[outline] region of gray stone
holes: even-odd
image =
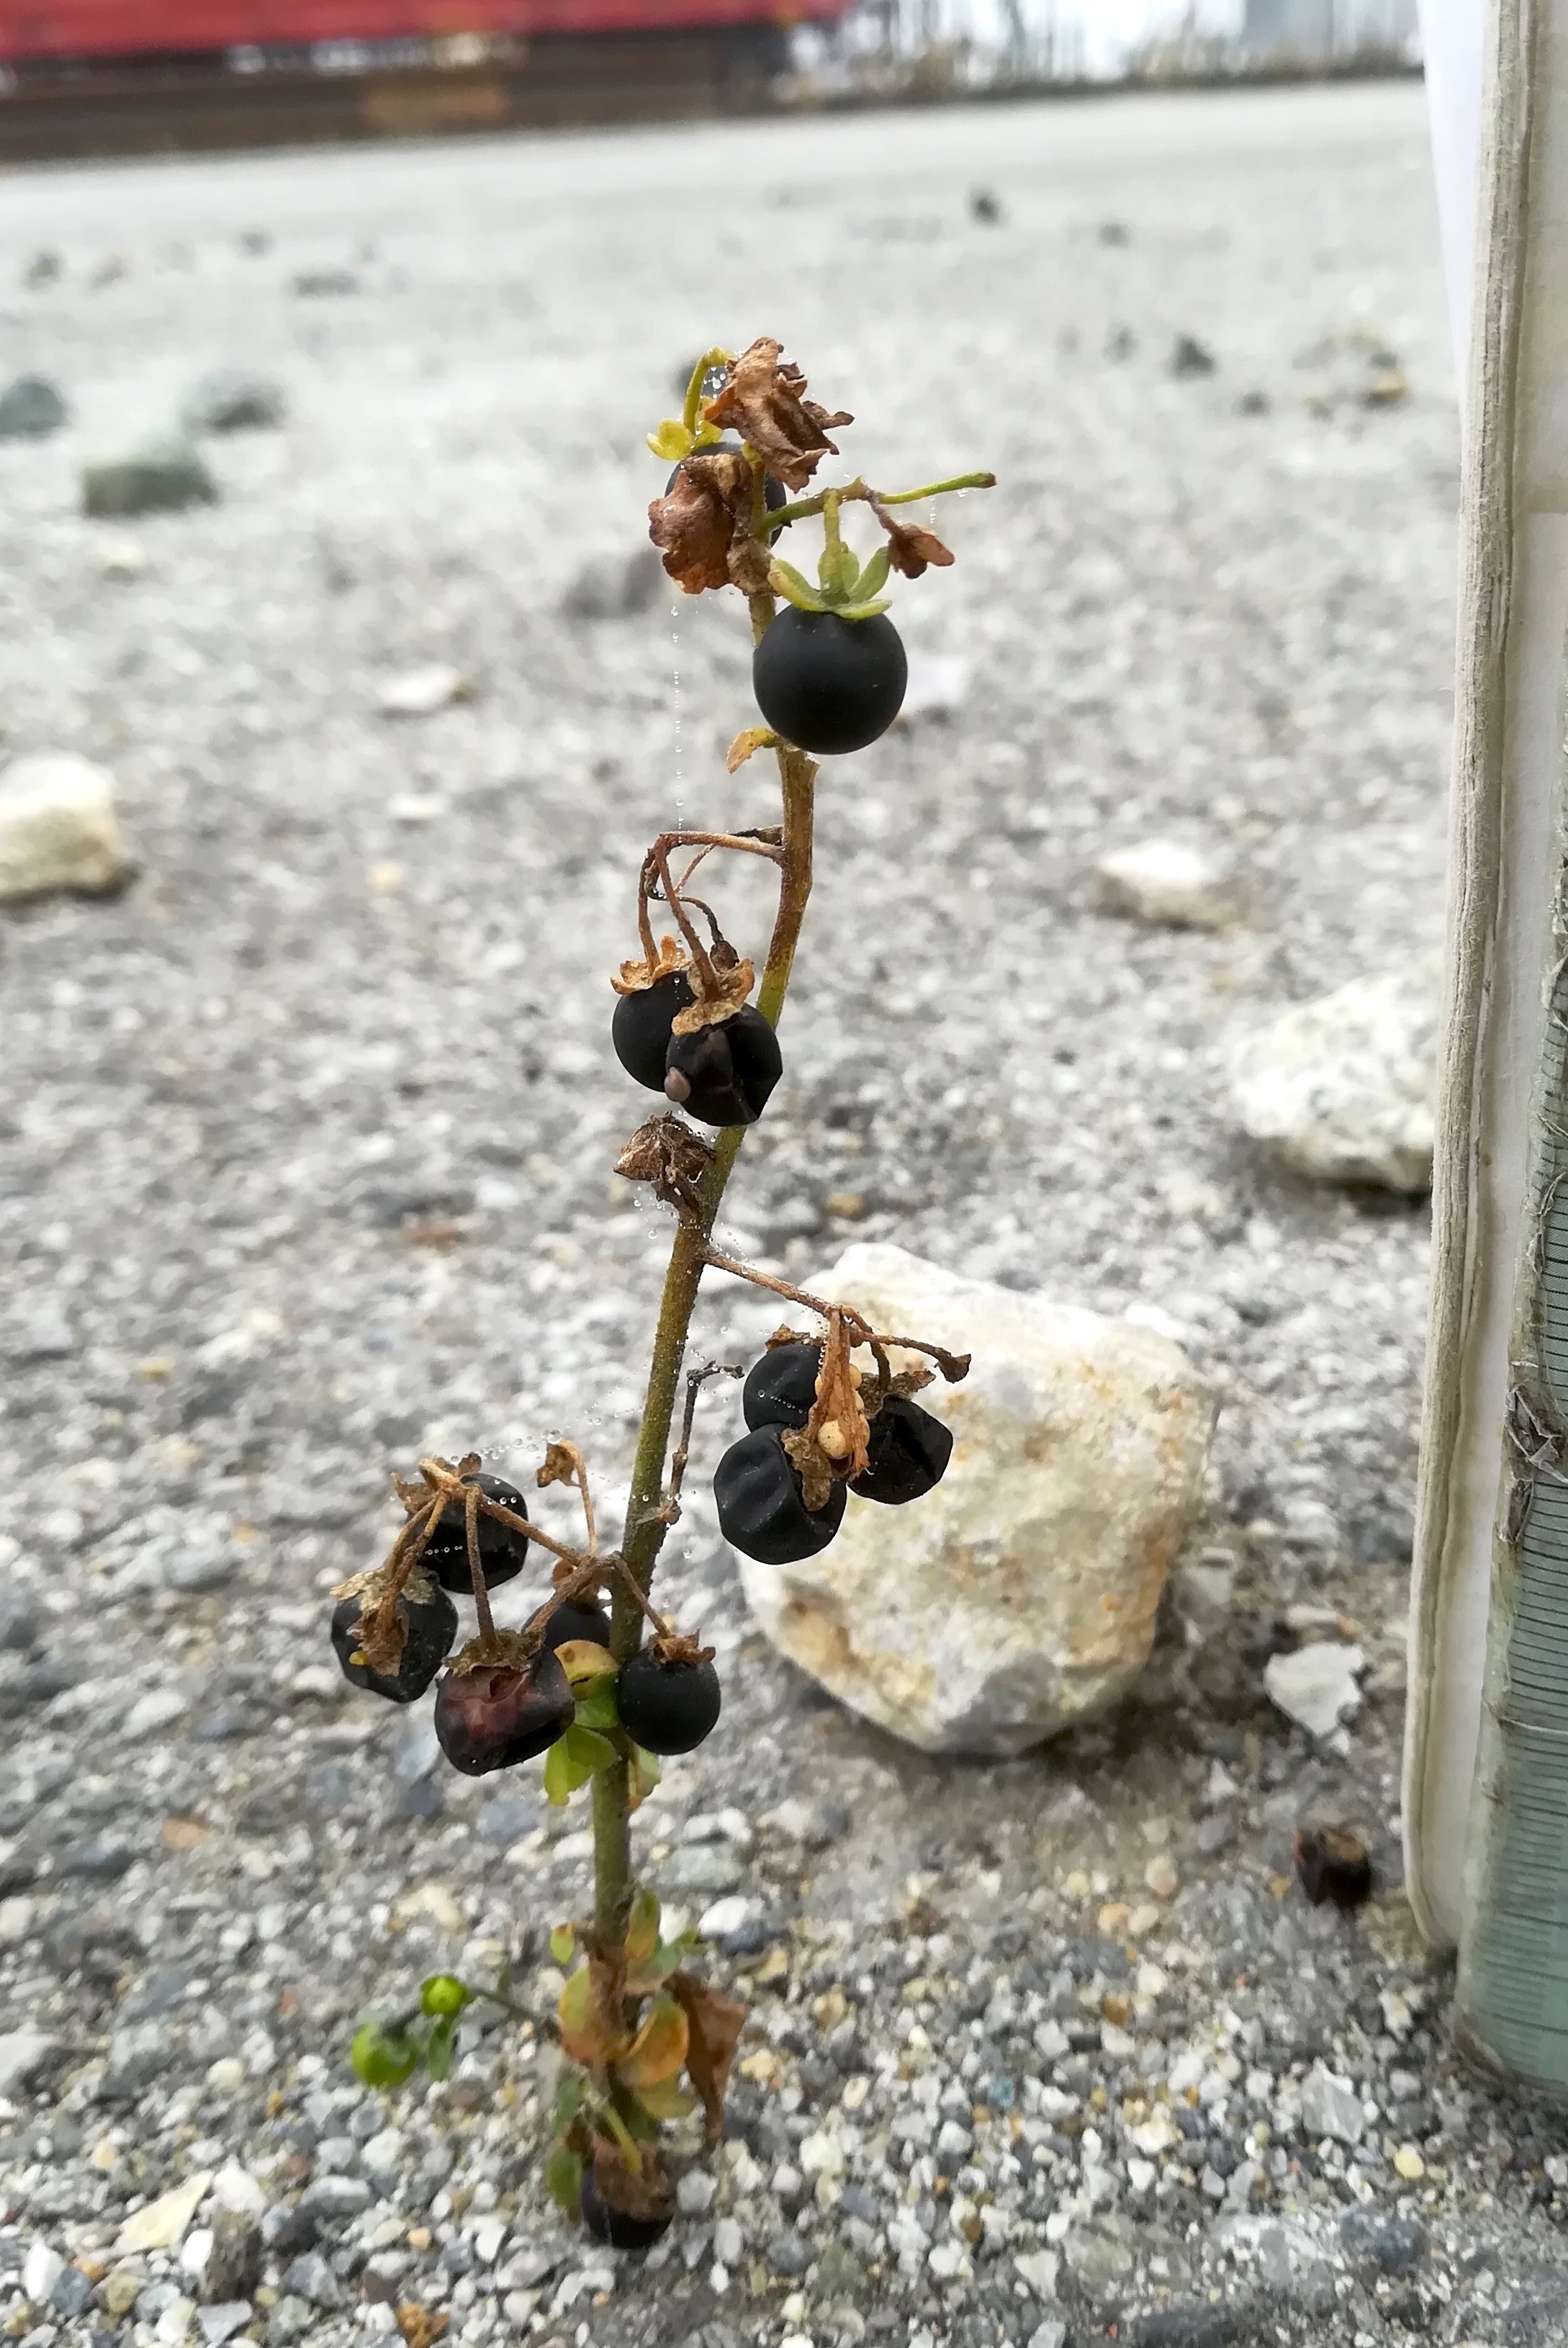
[[[483,1841],[504,1848],[516,1842],[538,1823],[538,1804],[515,1796],[503,1794],[492,1797],[480,1807],[475,1822],[475,1832]]]
[[[68,421],[68,407],[56,386],[48,378],[35,375],[23,375],[15,378],[0,395],[0,440],[46,438]]]
[[[31,1593],[19,1586],[0,1587],[0,1651],[25,1652],[37,1643],[40,1632],[40,1621],[36,1601]]]
[[[305,1773],[301,1788],[302,1807],[308,1815],[329,1817],[337,1815],[352,1807],[356,1797],[356,1781],[350,1769],[342,1762],[327,1761]]]
[[[100,2093],[109,2101],[133,2100],[154,2080],[170,2066],[175,2054],[166,2025],[160,2020],[151,2019],[117,2028],[110,2036]]]
[[[205,433],[226,434],[236,430],[274,428],[282,425],[286,416],[286,400],[281,386],[273,377],[242,369],[220,367],[204,374],[190,387],[181,403],[181,417],[186,430],[194,436]]]
[[[61,2272],[49,2295],[49,2303],[55,2312],[68,2320],[81,2315],[91,2303],[94,2287],[88,2276],[71,2266]]]
[[[15,759],[0,773],[0,900],[16,900],[64,891],[101,893],[117,888],[129,873],[129,862],[115,816],[113,778],[105,769],[72,754],[44,753]]]
[[[812,2253],[807,2241],[796,2232],[777,2236],[768,2243],[765,2253],[766,2262],[770,2271],[782,2278],[795,2280],[804,2275],[810,2264]]]
[[[1439,973],[1435,962],[1422,957],[1408,968],[1352,982],[1333,994],[1295,1007],[1233,1046],[1230,1063],[1231,1094],[1243,1130],[1295,1173],[1316,1181],[1375,1185],[1410,1194],[1429,1188],[1434,1133]]]
[[[110,1882],[124,1875],[133,1864],[137,1856],[134,1847],[112,1834],[105,1834],[63,1849],[57,1860],[57,1872],[63,1877],[79,1877],[90,1881]]]
[[[1427,2255],[1429,2238],[1427,2227],[1419,2219],[1408,2213],[1358,2207],[1345,2210],[1338,2222],[1339,2240],[1347,2256],[1358,2263],[1369,2265],[1387,2275],[1410,2272]]]
[[[159,434],[140,438],[119,452],[96,458],[84,467],[82,478],[82,510],[91,518],[127,517],[151,511],[181,510],[194,504],[216,501],[217,488],[197,448],[179,434]]]
[[[261,2225],[250,2212],[217,2206],[208,2220],[212,2244],[200,2281],[202,2300],[220,2309],[250,2301],[262,2279],[263,2243]]]
[[[297,2212],[321,2224],[344,2222],[368,2209],[374,2197],[371,2186],[364,2179],[339,2175],[326,2175],[315,2178],[300,2197]]]
[[[325,2258],[317,2252],[305,2252],[293,2260],[284,2271],[282,2279],[284,2290],[320,2308],[335,2308],[344,2303],[343,2287]]]
[[[202,2307],[198,2312],[198,2324],[204,2348],[223,2348],[223,2343],[235,2337],[250,2322],[253,2311],[250,2300],[237,2300]]]
[[[602,621],[634,616],[657,603],[665,589],[675,592],[654,547],[643,543],[623,557],[610,557],[590,561],[580,570],[562,595],[562,609],[568,617]]]
[[[746,1861],[734,1847],[725,1844],[682,1846],[661,1867],[662,1886],[666,1891],[717,1894],[731,1892],[746,1880]]]
[[[26,2028],[0,2034],[0,2096],[10,2097],[32,2085],[55,2066],[63,2051],[57,2038],[35,2029]]]
[[[1361,2096],[1353,2084],[1316,2065],[1301,2085],[1301,2116],[1304,2131],[1310,2139],[1329,2138],[1350,2145],[1360,2143],[1367,2124]]]
[[[1357,1675],[1366,1668],[1367,1657],[1359,1646],[1322,1640],[1270,1658],[1264,1669],[1264,1684],[1271,1700],[1285,1714],[1316,1738],[1325,1738],[1359,1709],[1361,1699]]]
[[[266,2337],[270,2343],[288,2343],[303,2338],[315,2325],[316,2319],[311,2302],[291,2291],[278,2300],[268,2313]]]

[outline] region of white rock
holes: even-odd
[[[60,890],[102,892],[119,885],[129,873],[129,862],[115,816],[113,778],[86,759],[65,754],[44,754],[15,759],[0,773],[0,900],[18,899]]]
[[[198,2207],[213,2181],[210,2171],[198,2173],[128,2217],[119,2229],[114,2245],[117,2254],[172,2249],[181,2243]]]
[[[1031,2334],[1026,2348],[1064,2348],[1067,2335],[1065,2321],[1053,2318],[1045,2320]]]
[[[1273,1655],[1264,1668],[1265,1688],[1273,1703],[1318,1739],[1329,1736],[1343,1719],[1353,1715],[1362,1700],[1357,1680],[1367,1661],[1362,1648],[1329,1641],[1312,1643],[1291,1653]]]
[[[719,2219],[715,2226],[713,2246],[715,2260],[732,2271],[738,2263],[744,2250],[744,2234],[738,2222],[733,2218],[727,2217]]]
[[[741,1929],[754,1912],[754,1902],[743,1895],[729,1895],[714,1901],[701,1915],[698,1926],[699,1934],[706,1940],[717,1940]]]
[[[1243,1129],[1298,1174],[1318,1181],[1376,1184],[1401,1192],[1421,1192],[1430,1185],[1433,1146],[1439,978],[1434,963],[1424,956],[1409,968],[1355,981],[1333,993],[1288,1011],[1268,1026],[1240,1040],[1230,1056],[1232,1097]]]
[[[205,2348],[219,2348],[244,2328],[251,2319],[252,2309],[250,2302],[237,2301],[202,2307],[198,2313],[198,2322]]]
[[[1037,2298],[1047,2300],[1055,2297],[1059,2266],[1059,2256],[1050,2250],[1017,2253],[1014,2258],[1014,2266],[1025,2283]]]
[[[460,669],[447,664],[430,664],[384,680],[377,691],[377,707],[384,716],[414,717],[428,716],[472,695],[472,682]]]
[[[717,2188],[716,2181],[710,2174],[699,2169],[691,2169],[684,2173],[677,2181],[676,2191],[677,2205],[683,2215],[696,2217],[706,2215],[713,2201]]]
[[[34,1900],[24,1895],[14,1895],[0,1900],[0,1947],[15,1947],[26,1941],[31,1933],[39,1904]]]
[[[906,722],[923,716],[950,716],[961,709],[968,695],[972,675],[972,663],[962,654],[925,654],[911,651],[908,656],[908,677],[899,716]]]
[[[51,2036],[33,2029],[26,2028],[0,2034],[0,2096],[8,2097],[30,2085],[56,2052],[58,2042]]]
[[[364,2144],[360,2156],[362,2166],[369,2176],[388,2177],[396,2174],[403,2157],[406,2139],[402,2132],[395,2128],[387,2128],[377,2132]]]
[[[208,2228],[193,2229],[186,2238],[180,2252],[179,2263],[183,2272],[196,2280],[201,2276],[211,2258],[214,2238],[212,2233]]]
[[[814,1287],[866,1313],[878,1329],[918,1336],[975,1357],[964,1384],[933,1385],[920,1400],[952,1427],[955,1447],[944,1480],[914,1509],[851,1504],[837,1540],[819,1556],[781,1568],[738,1560],[748,1602],[771,1643],[846,1704],[926,1751],[1016,1755],[1119,1696],[1147,1660],[1166,1573],[1201,1494],[1213,1404],[1182,1354],[1167,1341],[1122,1322],[951,1273],[894,1246],[858,1243]]]
[[[22,2270],[22,2290],[25,2298],[36,2306],[47,2302],[65,2270],[66,2260],[45,2240],[37,2239],[30,2244]]]
[[[1315,2140],[1328,2137],[1351,2145],[1360,2142],[1367,2124],[1361,2098],[1351,2082],[1331,2073],[1319,2064],[1310,2072],[1301,2086],[1301,2116],[1305,2132]]]
[[[141,575],[148,568],[148,555],[140,542],[128,535],[106,539],[97,548],[97,565],[101,575],[110,580],[128,580]]]
[[[182,1716],[188,1709],[187,1700],[176,1690],[167,1687],[150,1691],[133,1705],[124,1723],[126,1735],[133,1739],[150,1736]]]
[[[1237,911],[1233,876],[1228,863],[1199,850],[1169,839],[1154,839],[1106,854],[1094,868],[1098,900],[1104,910],[1161,925],[1215,929],[1230,923]]]

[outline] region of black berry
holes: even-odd
[[[864,748],[888,729],[902,706],[907,682],[907,661],[901,639],[885,613],[853,622],[832,613],[813,613],[789,606],[779,612],[754,650],[753,692],[765,721],[789,742],[814,755],[840,755]]]
[[[583,2220],[587,2232],[607,2246],[624,2250],[647,2250],[659,2240],[672,2223],[673,2211],[667,2209],[640,2215],[619,2208],[601,2196],[592,2168],[584,2173],[580,2205]]]
[[[954,1437],[943,1422],[905,1397],[891,1394],[870,1422],[868,1444],[869,1464],[848,1488],[855,1497],[892,1505],[900,1505],[925,1495],[941,1480],[950,1460]]]
[[[759,1117],[782,1072],[781,1056],[773,1028],[754,1006],[746,1005],[731,1015],[686,1035],[670,1035],[663,1086],[666,1097],[701,1122],[716,1127],[746,1126]]]
[[[420,1560],[447,1590],[471,1595],[471,1581],[468,1550],[466,1513],[463,1504],[454,1498],[444,1510]],[[480,1555],[488,1589],[514,1578],[522,1569],[529,1545],[527,1540],[480,1513],[478,1523]],[[517,1489],[489,1472],[480,1472],[464,1481],[477,1484],[482,1492],[515,1515],[526,1519],[528,1514],[524,1498]]]
[[[358,1594],[340,1601],[332,1616],[331,1637],[344,1673],[351,1684],[401,1704],[412,1703],[426,1691],[455,1642],[458,1629],[458,1612],[445,1589],[432,1586],[427,1598],[412,1598],[407,1590],[399,1596],[398,1608],[405,1628],[405,1643],[396,1673],[375,1672],[365,1663],[353,1660],[360,1645],[362,1597]]]
[[[705,1740],[719,1718],[722,1698],[719,1679],[710,1661],[662,1660],[649,1648],[644,1648],[624,1665],[617,1682],[616,1701],[621,1725],[636,1744],[650,1753],[667,1756],[690,1752]]]
[[[845,1509],[844,1485],[835,1480],[825,1506],[814,1514],[805,1505],[799,1476],[783,1447],[782,1432],[777,1426],[765,1426],[748,1434],[726,1451],[715,1473],[714,1489],[721,1534],[734,1547],[758,1561],[778,1565],[800,1560],[825,1549],[837,1532]]]
[[[1315,1906],[1327,1900],[1348,1911],[1364,1904],[1373,1890],[1373,1871],[1369,1855],[1360,1838],[1348,1829],[1329,1827],[1302,1831],[1295,1838],[1295,1851],[1297,1871],[1305,1895]]]
[[[677,970],[631,994],[618,996],[612,1025],[612,1045],[623,1067],[635,1081],[654,1091],[664,1091],[673,1019],[678,1012],[689,1006],[694,998],[686,973]]]
[[[525,1667],[494,1664],[469,1671],[449,1672],[440,1682],[433,1712],[438,1741],[449,1762],[463,1774],[478,1776],[526,1762],[550,1747],[573,1722],[575,1705],[566,1674],[553,1649],[542,1647]]]
[[[608,1647],[612,1633],[610,1616],[598,1606],[587,1601],[566,1601],[558,1605],[548,1618],[543,1627],[543,1644],[552,1651],[569,1643],[581,1641]]]
[[[814,1403],[816,1382],[820,1369],[821,1345],[803,1342],[770,1347],[754,1365],[745,1379],[742,1395],[743,1412],[748,1427],[754,1430],[771,1424],[797,1428],[804,1426]]]
[[[785,485],[769,474],[764,476],[764,497],[768,511],[777,511],[789,502],[789,493]],[[742,453],[741,443],[727,437],[691,452],[700,456]],[[672,470],[666,484],[665,496],[669,495],[674,489],[682,469],[678,463]]]

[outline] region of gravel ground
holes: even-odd
[[[421,2303],[460,2342],[1030,2343],[1563,2340],[1563,2135],[1477,2089],[1445,2047],[1446,1969],[1418,1948],[1398,1881],[1398,1754],[1426,1230],[1419,1207],[1291,1188],[1248,1157],[1226,1119],[1225,1039],[1290,1002],[1428,950],[1439,932],[1457,432],[1417,88],[1142,99],[13,177],[0,181],[0,297],[9,353],[62,382],[81,422],[53,442],[0,448],[5,748],[80,750],[116,770],[140,874],[119,900],[14,909],[0,926],[0,1343],[7,1433],[0,1609],[0,2322],[27,2342],[362,2339]],[[438,1776],[428,1725],[351,1695],[325,1647],[325,1588],[372,1558],[389,1526],[388,1467],[469,1444],[526,1475],[552,1430],[587,1445],[611,1509],[626,1464],[665,1241],[608,1168],[645,1104],[609,1058],[607,969],[626,952],[639,849],[661,822],[766,820],[765,777],[724,778],[718,750],[750,712],[738,607],[569,619],[561,599],[584,561],[628,555],[656,475],[639,441],[696,348],[779,332],[825,397],[862,414],[846,453],[887,483],[993,462],[1005,486],[949,515],[960,564],[899,594],[911,647],[973,664],[963,712],[916,721],[824,777],[820,872],[778,1097],[737,1179],[728,1237],[796,1274],[864,1235],[1179,1333],[1223,1398],[1209,1503],[1140,1689],[1115,1720],[1005,1766],[924,1761],[826,1705],[751,1633],[702,1488],[670,1549],[665,1601],[718,1645],[726,1720],[642,1814],[646,1869],[719,1939],[713,1969],[755,2005],[725,2146],[690,2153],[680,2229],[645,2263],[593,2254],[543,2208],[535,2157],[553,1987],[543,1933],[580,1902],[586,1837],[526,1783]],[[77,518],[76,465],[217,360],[278,373],[290,426],[213,444],[222,503],[134,526],[145,570],[105,576],[111,527]],[[484,1972],[510,1945],[542,2032],[473,2036],[449,2085],[387,2100],[358,2090],[344,2061],[354,2014],[441,1963]],[[1093,911],[1094,857],[1158,831],[1232,853],[1246,876],[1247,921],[1220,935],[1156,932]],[[1349,1617],[1373,1662],[1366,1704],[1336,1748],[1314,1748],[1264,1699],[1266,1658]],[[1384,1887],[1358,1918],[1309,1909],[1286,1876],[1304,1817],[1358,1824]],[[210,2262],[115,2247],[137,2205],[214,2170],[227,2209]],[[474,697],[421,722],[377,716],[380,682],[432,659],[471,674]],[[775,1316],[715,1293],[697,1344],[745,1349]],[[1363,407],[1362,331],[1393,345],[1409,396]],[[743,943],[762,934],[744,880],[726,899]],[[1169,371],[1181,334],[1213,355],[1212,374]],[[700,1427],[698,1469],[731,1430],[729,1398]],[[351,273],[355,292],[299,294],[299,273]],[[63,258],[53,284],[22,283],[40,242]]]

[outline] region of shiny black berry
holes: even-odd
[[[900,712],[907,683],[907,660],[901,639],[885,613],[853,622],[832,613],[812,613],[788,605],[772,620],[753,654],[754,696],[767,723],[788,741],[814,755],[840,755],[864,748],[886,731]]]
[[[450,1763],[462,1773],[476,1776],[521,1764],[547,1750],[573,1723],[576,1707],[566,1674],[553,1649],[542,1647],[524,1668],[493,1663],[472,1671],[449,1672],[440,1682],[434,1708],[434,1724],[439,1746]]]
[[[631,994],[618,996],[612,1025],[612,1045],[623,1067],[635,1081],[655,1091],[664,1091],[673,1020],[678,1012],[689,1006],[694,998],[686,973],[677,970]]]
[[[898,1506],[925,1495],[941,1480],[950,1460],[954,1438],[945,1424],[905,1397],[891,1394],[870,1422],[868,1444],[869,1465],[848,1488],[854,1497]]]
[[[661,1660],[651,1648],[643,1648],[623,1668],[617,1683],[616,1702],[621,1725],[636,1744],[650,1753],[666,1756],[688,1753],[704,1741],[719,1719],[722,1699],[719,1679],[710,1661]]]
[[[453,1645],[459,1627],[457,1611],[444,1588],[432,1587],[427,1598],[416,1599],[404,1591],[397,1602],[405,1628],[405,1643],[396,1673],[374,1672],[366,1663],[354,1661],[360,1642],[362,1596],[356,1595],[341,1600],[332,1615],[331,1638],[346,1677],[355,1685],[404,1704],[422,1696]]]
[[[775,1425],[797,1428],[804,1426],[814,1403],[816,1382],[820,1369],[821,1349],[819,1344],[802,1342],[771,1347],[753,1365],[745,1380],[742,1395],[743,1412],[748,1429]]]
[[[670,1035],[663,1086],[667,1098],[702,1123],[716,1127],[747,1126],[759,1117],[782,1072],[781,1056],[773,1028],[754,1006],[746,1005],[727,1018],[705,1025],[689,1034]]]
[[[471,1581],[468,1550],[466,1513],[463,1505],[455,1499],[448,1504],[421,1558],[446,1590],[471,1595]],[[492,1588],[515,1577],[523,1569],[529,1542],[481,1513],[478,1524],[479,1546],[487,1588]],[[481,1491],[514,1514],[526,1519],[528,1512],[523,1497],[517,1489],[493,1475],[481,1471],[464,1481],[477,1483]]]
[[[778,1565],[798,1561],[820,1552],[832,1540],[844,1513],[844,1485],[835,1480],[825,1506],[814,1514],[806,1509],[799,1476],[784,1449],[780,1428],[767,1425],[746,1435],[724,1454],[714,1475],[714,1489],[721,1534],[735,1549],[758,1561]]]
[[[558,1605],[548,1618],[543,1627],[543,1643],[552,1651],[569,1643],[584,1642],[608,1647],[612,1633],[611,1617],[602,1608],[587,1601],[566,1601]]]
[[[621,2250],[638,2250],[649,2249],[664,2236],[672,2222],[673,2209],[667,2209],[640,2215],[618,2208],[602,2196],[591,2168],[584,2174],[581,2196],[581,2214],[586,2230],[599,2241]]]
[[[764,479],[764,496],[768,511],[777,511],[789,502],[789,492],[783,483],[769,473]],[[727,437],[692,452],[696,455],[742,454],[741,443]],[[665,496],[669,495],[674,489],[682,469],[678,463],[672,470],[666,484]]]

